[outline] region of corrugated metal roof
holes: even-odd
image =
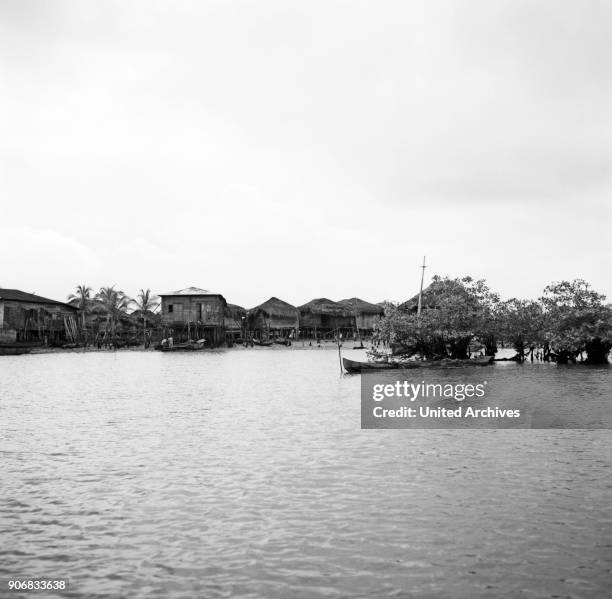
[[[28,302],[33,303],[40,303],[58,305],[67,306],[76,310],[75,306],[70,306],[69,304],[30,293],[15,289],[8,289],[0,288],[0,300]]]
[[[222,294],[216,292],[195,287],[194,286],[171,292],[158,294],[160,297],[171,296],[214,296],[218,295],[221,296]]]

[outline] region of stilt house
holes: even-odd
[[[367,302],[359,298],[351,298],[338,301],[338,303],[346,308],[350,313],[353,318],[353,325],[356,331],[359,336],[366,336],[372,334],[375,323],[384,315],[384,310],[381,306]]]
[[[62,343],[76,341],[77,329],[76,323],[77,309],[69,304],[15,289],[0,289],[0,341],[5,343],[20,342]]]
[[[312,300],[306,304],[298,307],[300,318],[300,332],[302,336],[317,338],[333,338],[337,330],[343,333],[350,332],[353,325],[351,313],[347,307],[326,298],[318,298]]]
[[[255,338],[264,339],[279,337],[284,338],[288,338],[292,336],[297,336],[297,332],[299,328],[299,312],[297,308],[286,302],[275,297],[270,297],[272,298],[248,311],[248,330]]]
[[[162,309],[161,313],[163,326],[168,329],[168,334],[173,336],[175,341],[184,341],[198,339],[206,339],[206,347],[216,347],[225,342],[225,316],[227,303],[222,294],[195,287],[189,287],[176,291],[160,294]]]

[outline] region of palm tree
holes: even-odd
[[[107,316],[107,326],[110,322],[113,340],[116,340],[116,326],[121,316],[126,314],[132,300],[122,291],[116,290],[114,285],[109,287],[101,287],[96,296],[96,300],[102,305],[106,312]]]
[[[77,285],[75,293],[68,296],[68,301],[74,304],[80,310],[82,317],[82,331],[84,337],[86,334],[86,314],[89,310],[92,302],[91,294],[93,290],[92,288],[84,284]]]
[[[150,289],[148,287],[146,291],[141,289],[134,303],[140,311],[143,319],[143,341],[145,349],[148,347],[147,337],[147,313],[152,312],[159,306],[158,297],[152,294]]]

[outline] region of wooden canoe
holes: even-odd
[[[491,364],[495,361],[492,356],[485,356],[487,357],[468,359],[453,359],[445,358],[440,360],[418,361],[412,361],[396,362],[399,368],[449,368],[471,366],[486,366]]]
[[[175,344],[171,346],[166,345],[159,348],[162,352],[190,351],[197,351],[205,349],[205,344],[197,342],[188,342]]]
[[[381,370],[398,369],[397,365],[393,363],[377,362],[362,362],[353,360],[343,357],[342,361],[344,369],[349,373],[359,373],[363,371],[374,371]]]
[[[32,349],[32,346],[21,346],[17,344],[6,344],[4,345],[0,345],[0,355],[21,355],[30,353]]]
[[[426,361],[408,361],[400,362],[396,361],[384,362],[362,362],[351,360],[347,358],[342,359],[343,365],[346,371],[350,373],[358,373],[364,371],[371,371],[397,369],[398,370],[407,369],[430,368],[450,368],[476,366],[485,366],[493,363],[493,357],[487,356],[488,357],[462,360],[447,359]]]

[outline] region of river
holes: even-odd
[[[0,358],[0,392],[2,500],[0,506],[0,579],[69,577],[68,597],[190,598],[201,597],[417,597],[421,598],[550,597],[606,597],[612,589],[612,437],[609,430],[360,430],[360,376],[340,376],[336,351],[297,346],[167,354],[134,351],[46,354]],[[568,379],[573,381],[575,400],[588,409],[589,401],[610,396],[609,369],[506,364],[486,367],[488,380],[502,384],[510,374],[515,392],[546,399],[554,409],[555,397],[567,395]]]

